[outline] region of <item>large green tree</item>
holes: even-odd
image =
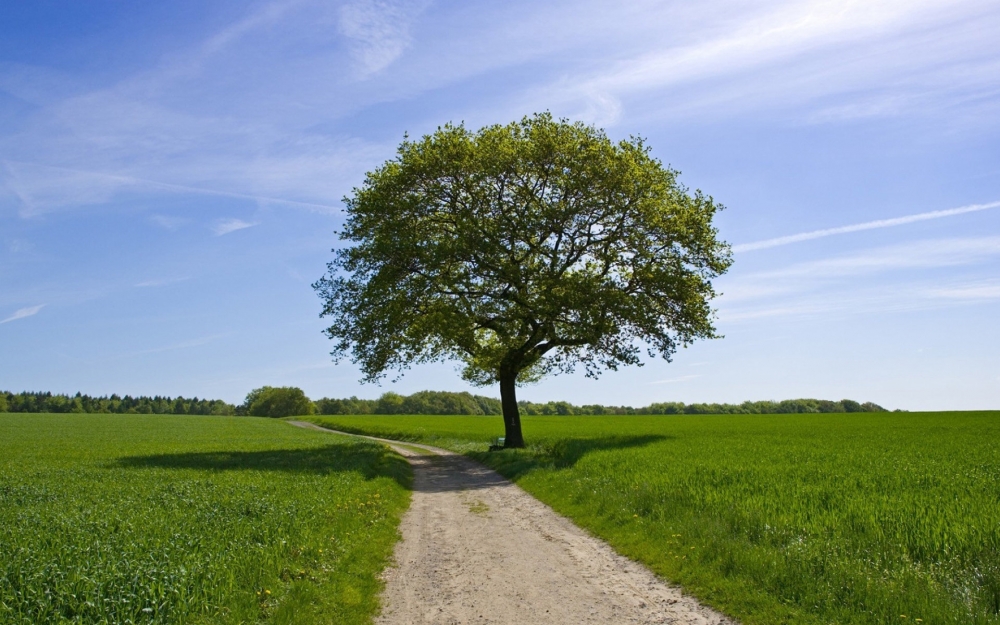
[[[279,418],[293,416],[309,415],[315,413],[315,406],[302,390],[296,387],[275,387],[266,386],[252,390],[246,397],[243,407],[247,414],[254,416],[259,416]]]
[[[581,365],[589,376],[623,365],[640,364],[642,349],[669,360],[679,345],[716,336],[709,302],[715,295],[710,280],[725,272],[732,261],[728,245],[718,239],[711,220],[721,206],[699,191],[691,193],[677,181],[678,173],[655,159],[642,139],[614,142],[594,126],[557,120],[546,113],[472,132],[461,125],[447,125],[417,141],[405,139],[394,158],[368,174],[362,186],[345,199],[347,220],[339,238],[349,243],[338,251],[325,276],[313,285],[324,302],[323,315],[333,320],[326,333],[335,342],[334,359],[349,355],[370,382],[415,363],[452,359],[464,362],[463,378],[478,385],[499,384],[508,448],[524,445],[516,397],[516,385]]]

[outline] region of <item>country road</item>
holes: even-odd
[[[414,475],[412,502],[399,527],[402,537],[395,550],[395,564],[386,571],[382,613],[376,621],[379,625],[456,624],[653,624],[730,625],[734,622],[663,582],[645,567],[615,553],[606,543],[594,538],[492,470],[453,452],[424,445],[376,439],[391,446],[412,464]],[[309,423],[292,421],[293,425],[333,432]]]

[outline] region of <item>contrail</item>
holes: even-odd
[[[969,205],[961,207],[923,213],[888,219],[867,222],[834,228],[813,231],[749,243],[735,245],[731,248],[735,252],[742,252],[763,249],[835,235],[867,230],[889,227],[985,210],[1000,206],[1000,201],[995,201],[990,203]]]
[[[10,316],[0,321],[0,324],[3,324],[20,319],[32,316],[38,313],[45,305],[45,304],[19,309]]]

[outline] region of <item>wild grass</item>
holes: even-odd
[[[397,522],[408,504],[409,468],[401,458],[372,443],[295,428],[281,421],[255,418],[164,416],[0,414],[0,624],[76,623],[368,623],[378,608],[379,575],[397,539]]]
[[[451,447],[493,466],[552,507],[695,596],[748,624],[1000,624],[1000,412],[729,416],[525,417],[524,427],[529,449],[486,453],[489,440],[503,431],[498,417],[316,417],[314,421],[335,428]]]

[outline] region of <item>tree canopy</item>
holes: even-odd
[[[275,387],[265,386],[254,390],[247,395],[244,405],[245,412],[252,416],[261,416],[278,418],[314,414],[316,409],[314,404],[301,389],[294,387]]]
[[[326,334],[335,341],[334,358],[350,355],[370,382],[415,363],[452,359],[464,362],[463,378],[480,386],[499,382],[508,446],[523,446],[515,385],[581,365],[589,376],[624,365],[640,364],[642,349],[669,360],[679,346],[716,335],[709,301],[716,295],[710,282],[732,263],[728,245],[719,240],[711,219],[722,207],[698,190],[692,193],[677,181],[678,172],[660,163],[640,137],[614,143],[596,127],[554,119],[546,113],[472,132],[462,125],[446,125],[419,140],[404,140],[394,158],[366,175],[364,183],[345,199],[348,219],[339,237],[349,244],[338,250],[325,276],[313,285],[324,302],[323,315],[333,320]]]

